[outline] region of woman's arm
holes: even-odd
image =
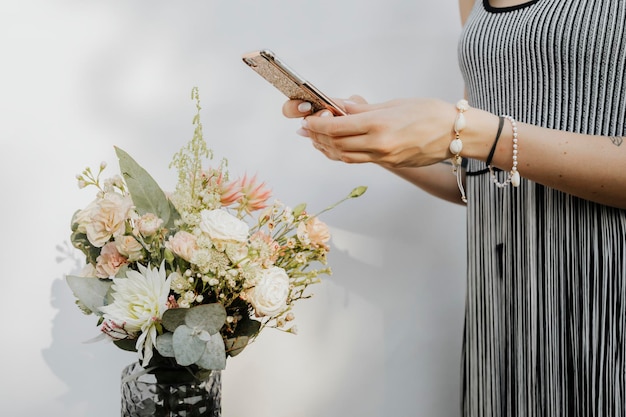
[[[462,204],[455,176],[452,173],[452,169],[451,165],[442,163],[420,164],[422,165],[407,163],[403,165],[397,165],[393,163],[386,163],[383,161],[376,162],[384,168],[415,185],[432,195],[447,201],[459,204]],[[293,118],[304,117],[310,114],[310,104],[297,100],[288,100],[283,107],[283,114],[288,117]],[[324,145],[318,140],[312,140],[314,147],[326,155],[329,159],[336,160],[343,160],[337,148],[330,144]],[[354,96],[349,99],[374,109],[375,106],[369,106],[364,99],[358,96]],[[305,129],[302,129],[297,132],[303,136],[309,136],[309,132]],[[337,102],[343,103],[342,100],[337,99]],[[374,162],[373,159],[367,162]]]
[[[404,99],[374,105],[345,102],[349,115],[340,117],[308,117],[303,120],[303,134],[311,138],[318,148],[330,158],[350,163],[376,163],[397,173],[405,172],[404,178],[421,183],[418,173],[410,174],[412,168],[432,165],[452,157],[448,147],[454,136],[452,127],[457,113],[454,105],[437,100],[419,99]],[[626,208],[626,146],[623,139],[579,134],[543,128],[517,122],[519,141],[518,170],[522,177],[582,198],[614,207]],[[463,149],[461,153],[463,157],[485,161],[497,130],[498,116],[478,109],[469,109],[465,114],[467,126],[462,132]],[[510,170],[512,166],[512,126],[506,122],[491,164],[501,169]]]
[[[518,136],[518,170],[521,176],[539,183],[582,198],[603,204],[620,208],[626,208],[626,148],[623,137],[613,137],[586,135],[543,128],[517,122]],[[484,145],[486,133],[479,128],[496,117],[492,114],[477,110],[471,110],[466,115],[468,123],[467,130],[464,135],[464,156],[485,160]],[[493,165],[501,169],[510,170],[512,166],[512,127],[507,123],[494,154]]]
[[[468,17],[475,2],[475,0],[459,0],[459,6],[461,21],[463,25],[464,25]]]
[[[465,205],[462,201],[455,177],[452,172],[452,168],[451,164],[438,163],[433,165],[416,168],[407,167],[401,168],[386,168],[387,170],[417,186],[428,193],[439,198],[453,203]]]

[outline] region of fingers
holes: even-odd
[[[312,114],[312,105],[308,102],[300,100],[288,100],[283,105],[282,111],[284,116],[291,118],[298,118],[307,116]],[[362,105],[368,105],[367,101],[359,95],[354,95],[346,99],[332,99],[349,113],[356,113],[364,111]]]
[[[355,136],[365,134],[368,130],[368,126],[366,118],[358,114],[334,117],[330,111],[323,111],[318,114],[303,118],[301,122],[303,130],[304,129],[310,132],[314,132],[325,136],[334,137]]]
[[[342,150],[332,144],[330,145],[325,145],[313,139],[311,140],[313,147],[325,155],[328,159],[336,161],[341,161],[345,163],[355,164],[373,162],[372,154],[366,151],[350,151]]]
[[[295,132],[301,136],[311,139],[312,145],[329,159],[351,163],[369,162],[372,158],[368,151],[362,151],[363,145],[357,143],[362,141],[361,137],[367,130],[364,117],[354,117],[359,113],[366,111],[372,107],[366,100],[359,96],[352,96],[347,99],[333,99],[338,104],[348,111],[348,116],[334,116],[328,109],[313,113],[311,103],[299,100],[289,100],[283,104],[283,114],[290,118],[302,118],[302,127]]]
[[[306,116],[311,114],[312,107],[310,103],[300,100],[287,100],[283,105],[282,111],[284,116],[291,118],[297,118]]]

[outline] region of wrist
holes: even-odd
[[[452,165],[452,171],[456,178],[462,201],[467,203],[463,182],[462,167],[463,157],[485,161],[492,180],[497,187],[502,188],[510,184],[518,188],[521,181],[517,170],[518,142],[517,121],[509,115],[496,116],[488,112],[472,109],[466,100],[462,99],[456,103],[457,115],[453,127],[454,135],[449,145],[450,160]],[[512,134],[511,155],[512,167],[504,182],[500,182],[494,172],[492,165],[499,139],[502,133],[505,118],[511,125]],[[490,125],[497,120],[497,126],[494,140],[486,140],[486,131],[490,130]]]
[[[497,134],[499,127],[499,117],[491,113],[470,107],[465,113],[466,121],[466,126],[463,132],[463,148],[462,157],[486,162]],[[504,136],[506,128],[500,133]],[[498,147],[502,146],[498,143]]]

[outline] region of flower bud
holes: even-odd
[[[367,186],[360,186],[353,189],[349,196],[349,198],[355,198],[359,197],[365,193],[367,189]]]

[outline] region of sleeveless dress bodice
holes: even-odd
[[[463,358],[462,415],[476,417],[533,416],[626,416],[626,211],[593,203],[523,179],[520,188],[496,188],[487,174],[467,176],[468,214],[468,273]],[[476,0],[459,41],[459,60],[470,105],[500,115],[506,114],[524,123],[571,132],[617,137],[626,135],[626,0],[535,0],[518,7],[493,9],[486,0]],[[485,170],[483,161],[468,160],[467,169],[470,173]],[[520,172],[523,178],[523,138],[520,134]],[[506,173],[498,173],[502,182]]]

